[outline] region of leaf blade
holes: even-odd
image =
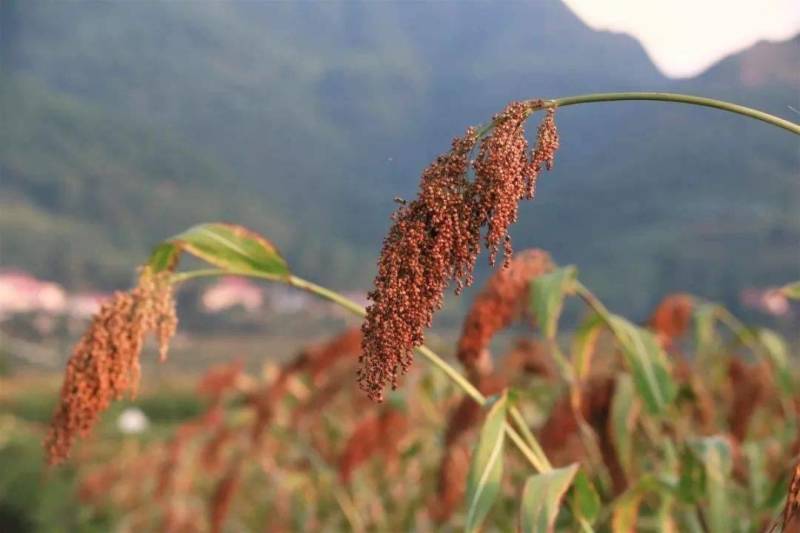
[[[595,313],[585,320],[575,332],[572,345],[572,357],[574,373],[579,381],[583,382],[590,376],[591,364],[598,338],[605,325],[603,317]]]
[[[468,477],[466,494],[467,512],[465,531],[472,532],[478,529],[488,513],[499,492],[503,468],[503,458],[502,453],[505,436],[505,425],[507,405],[507,396],[505,391],[494,403],[490,409],[480,433],[479,439],[471,461]]]
[[[568,466],[532,476],[527,479],[523,492],[520,516],[520,528],[523,533],[545,533],[553,531],[561,500],[573,481],[578,470],[578,464],[573,464]]]
[[[788,298],[796,300],[800,300],[800,280],[783,286],[779,291],[782,294]]]
[[[577,277],[577,267],[568,265],[538,277],[531,283],[530,296],[531,309],[537,318],[540,327],[545,337],[550,340],[554,339],[557,332],[558,321],[563,308],[564,296],[574,291],[574,283]]]
[[[602,506],[602,502],[595,486],[583,470],[579,470],[576,475],[573,481],[572,507],[578,519],[583,520],[590,525],[596,521],[600,513]]]
[[[640,404],[639,398],[635,396],[634,384],[630,374],[620,373],[617,378],[611,405],[609,424],[612,443],[615,449],[624,474],[631,480],[634,476],[634,456],[633,437]]]
[[[611,314],[609,318],[609,325],[621,346],[624,357],[631,370],[637,390],[643,399],[648,412],[655,415],[662,414],[675,397],[677,390],[670,373],[666,355],[652,334],[617,315]]]
[[[192,227],[160,243],[154,250],[148,262],[149,266],[157,271],[174,269],[182,251],[232,274],[257,274],[280,277],[288,276],[290,271],[286,262],[277,249],[271,242],[257,233],[245,227],[226,223],[204,223]]]

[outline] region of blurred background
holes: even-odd
[[[737,17],[713,19],[715,9],[653,11],[649,17],[622,1],[610,3],[605,14],[591,2],[548,0],[525,2],[54,2],[1,0],[0,15],[0,372],[20,382],[60,373],[75,338],[110,291],[127,288],[151,245],[198,222],[224,220],[247,225],[274,241],[297,273],[364,301],[395,197],[412,198],[422,169],[468,126],[484,122],[511,100],[622,90],[676,91],[725,99],[800,121],[800,13],[793,3],[728,2]],[[562,141],[554,171],[541,175],[536,199],[523,206],[513,233],[515,248],[543,247],[561,264],[578,264],[582,278],[611,308],[641,322],[663,295],[681,290],[722,302],[739,315],[796,336],[800,311],[768,290],[800,277],[800,151],[796,138],[769,126],[717,111],[655,103],[626,103],[567,108],[556,114]],[[231,354],[256,362],[291,355],[302,343],[354,322],[326,306],[286,290],[234,280],[188,286],[179,293],[182,324],[173,359],[160,373],[198,369]],[[450,302],[436,325],[443,338],[454,336],[471,293]],[[32,418],[48,419],[56,380],[51,380],[47,394],[16,405]],[[477,286],[489,272],[482,257]],[[0,482],[0,502],[11,485]]]

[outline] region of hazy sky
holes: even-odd
[[[682,77],[695,75],[725,56],[747,47],[762,39],[775,40],[787,39],[800,31],[800,0],[563,0],[592,28],[630,33],[639,40],[658,67],[668,76]]]

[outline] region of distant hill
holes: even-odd
[[[148,2],[52,3],[11,0],[0,5],[2,57],[10,80],[37,88],[11,91],[3,103],[28,114],[19,132],[3,127],[9,149],[0,150],[0,169],[16,168],[17,177],[0,186],[14,192],[14,209],[1,209],[2,263],[15,262],[76,283],[98,278],[109,284],[119,282],[124,263],[176,226],[200,220],[230,218],[248,223],[270,235],[304,274],[341,287],[366,287],[395,196],[412,196],[420,170],[470,123],[483,122],[509,100],[611,90],[676,90],[719,96],[788,116],[787,105],[798,107],[798,42],[763,44],[723,61],[695,80],[673,82],[660,75],[637,42],[628,36],[590,30],[557,0],[519,3],[303,2],[152,3]],[[800,277],[800,236],[797,141],[789,135],[719,112],[643,103],[564,109],[557,118],[564,138],[556,169],[542,179],[537,200],[525,208],[515,234],[516,246],[545,246],[562,262],[575,262],[610,303],[641,314],[663,291],[686,289],[733,302],[738,288]],[[69,269],[51,255],[68,226],[73,244]],[[48,138],[72,139],[74,127],[96,147],[91,154],[75,141],[55,152]],[[69,107],[71,115],[60,123],[50,119],[54,107]],[[85,191],[81,201],[67,202],[69,186]],[[177,190],[165,201],[157,185],[165,182]],[[47,184],[38,190],[29,174]],[[117,164],[126,171],[103,172]],[[124,137],[123,153],[113,144]]]
[[[63,95],[52,93],[33,80],[1,76],[0,81],[0,107],[3,111],[3,125],[0,131],[0,254],[3,265],[23,267],[47,278],[59,280],[72,286],[87,285],[115,286],[131,277],[132,270],[157,235],[178,231],[202,217],[249,219],[251,224],[273,228],[279,234],[288,235],[284,219],[262,211],[258,201],[237,190],[237,185],[212,163],[164,134],[132,125],[129,119],[122,119]]]

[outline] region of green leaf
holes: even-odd
[[[784,286],[780,289],[780,293],[789,298],[796,300],[800,300],[800,280],[795,282],[791,283]]]
[[[591,314],[576,331],[573,338],[572,349],[572,356],[574,372],[578,380],[582,382],[586,380],[589,376],[591,368],[591,362],[594,352],[597,339],[605,324],[604,318],[597,314]]]
[[[479,528],[499,493],[503,467],[503,451],[507,402],[506,394],[504,392],[492,405],[481,430],[479,439],[472,458],[468,477],[466,494],[467,514],[465,530],[469,532],[475,531]]]
[[[766,354],[770,364],[774,369],[777,376],[778,385],[783,395],[791,398],[794,391],[793,378],[789,363],[788,348],[784,339],[774,331],[766,328],[760,328],[756,333],[758,340],[765,349]]]
[[[577,269],[573,266],[567,266],[536,278],[531,285],[530,294],[530,302],[532,310],[537,319],[542,332],[547,339],[554,339],[557,331],[557,325],[563,306],[564,296],[574,291],[574,282],[577,276]]]
[[[174,244],[167,242],[162,242],[153,250],[147,264],[156,273],[166,270],[172,271],[177,265],[180,253],[180,250]]]
[[[704,355],[715,351],[719,345],[719,338],[715,326],[717,319],[717,306],[714,304],[703,303],[696,306],[693,314],[695,330],[695,341],[698,353]]]
[[[790,482],[789,475],[782,475],[772,482],[771,486],[768,490],[764,503],[764,508],[773,511],[773,513],[778,509],[782,509],[786,500],[786,488]]]
[[[731,504],[728,499],[728,482],[733,468],[732,453],[729,441],[724,438],[715,436],[695,440],[689,446],[703,465],[705,482],[704,487],[706,496],[708,500],[708,511],[707,518],[710,532],[726,532],[733,531],[733,516]]]
[[[645,475],[639,479],[636,484],[632,486],[616,499],[612,509],[611,530],[615,533],[636,533],[639,514],[639,509],[644,496],[651,491],[657,490],[657,482],[651,475]]]
[[[658,526],[657,531],[664,532],[678,532],[676,520],[674,516],[675,506],[675,499],[673,495],[667,491],[660,491],[660,500],[654,517],[654,522]]]
[[[602,505],[601,499],[589,477],[585,474],[583,470],[579,470],[577,473],[573,482],[572,503],[572,508],[579,520],[585,520],[588,524],[593,524],[599,515]]]
[[[705,491],[705,474],[704,467],[700,459],[692,451],[687,449],[681,456],[680,469],[680,476],[677,489],[677,494],[680,500],[685,503],[692,504],[699,503],[703,496]]]
[[[523,533],[547,533],[553,531],[561,500],[569,487],[578,469],[577,463],[566,467],[552,470],[528,478],[523,492],[520,519],[520,528]]]
[[[633,381],[630,375],[626,373],[622,373],[617,376],[616,383],[612,400],[609,427],[611,431],[611,438],[624,473],[628,479],[633,479],[634,475],[633,467],[634,463],[633,442],[634,429],[640,408],[640,402],[636,396]]]
[[[168,239],[157,246],[151,255],[147,264],[157,271],[175,269],[180,252],[186,252],[214,266],[234,274],[264,274],[274,276],[286,276],[290,273],[287,264],[274,245],[258,234],[244,227],[225,223],[209,223],[195,226],[182,233]]]
[[[763,504],[767,498],[769,490],[769,479],[767,471],[767,454],[763,446],[753,442],[747,442],[742,446],[743,454],[747,460],[748,474],[748,485],[751,503],[756,509],[765,510]]]
[[[610,326],[622,349],[626,362],[631,370],[636,387],[645,404],[648,411],[652,414],[661,414],[674,398],[677,390],[670,373],[666,355],[654,337],[650,332],[632,324],[620,316],[611,314],[608,318]]]
[[[633,533],[637,530],[636,526],[638,520],[639,508],[644,495],[643,493],[637,490],[629,490],[617,499],[612,510],[612,531],[615,533]]]

